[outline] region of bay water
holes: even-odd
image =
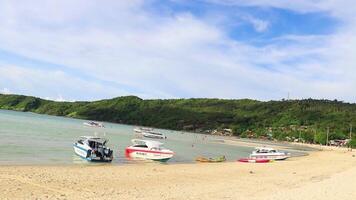
[[[27,112],[21,112],[4,110],[0,110],[0,165],[34,165],[81,164],[88,163],[74,154],[73,147],[73,143],[81,136],[92,135],[104,136],[109,139],[108,146],[114,150],[114,159],[112,164],[129,164],[134,162],[125,159],[125,148],[131,144],[131,139],[135,139],[134,126],[104,122],[106,128],[96,128],[84,126],[84,120],[38,114]],[[176,131],[156,129],[158,131],[163,133],[167,136],[167,140],[161,140],[166,148],[170,149],[175,152],[175,156],[167,163],[186,163],[193,162],[197,156],[215,157],[225,155],[227,159],[231,161],[239,158],[248,156],[254,148],[227,145],[222,142],[222,137]]]

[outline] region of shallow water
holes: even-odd
[[[27,164],[75,164],[88,163],[75,155],[73,149],[73,144],[79,136],[96,134],[101,136],[105,135],[109,139],[108,146],[114,150],[114,159],[113,164],[121,164],[134,163],[125,158],[124,153],[125,147],[129,146],[134,137],[133,126],[110,123],[104,123],[106,128],[95,128],[83,126],[83,120],[21,112],[0,110],[0,165]],[[211,157],[225,155],[228,160],[235,160],[239,158],[248,156],[253,148],[233,146],[218,142],[222,138],[191,133],[156,129],[167,135],[167,139],[162,141],[166,147],[174,151],[175,155],[168,163],[182,163],[193,162],[196,156],[204,156]]]

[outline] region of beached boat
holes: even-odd
[[[248,158],[242,158],[238,160],[239,162],[254,163],[267,163],[273,161],[269,159],[264,159],[260,158],[262,159]]]
[[[91,121],[87,122],[84,122],[83,125],[91,127],[98,127],[103,128],[104,126],[104,124],[102,123]]]
[[[209,162],[211,163],[222,162],[226,161],[226,157],[224,156],[221,156],[214,158],[198,157],[195,159],[197,162]]]
[[[113,151],[109,148],[106,145],[106,144],[108,140],[104,138],[91,136],[81,136],[79,140],[73,144],[73,147],[76,154],[82,158],[88,160],[88,161],[107,162],[111,162],[113,158]]]
[[[174,153],[174,152],[170,150],[163,147],[163,143],[161,143],[156,141],[146,140],[134,139],[130,141],[134,144],[126,148],[125,152],[127,157],[129,158],[138,159],[145,159],[150,160],[159,161],[163,162],[168,160],[173,157]]]
[[[261,147],[257,147],[252,153],[251,155],[250,153],[250,158],[257,159],[261,159],[278,160],[284,160],[290,157],[290,154],[285,152],[281,152],[272,148]]]
[[[167,137],[162,133],[155,131],[151,128],[147,128],[139,127],[138,128],[134,128],[134,132],[143,136],[143,137],[155,139],[166,139]]]

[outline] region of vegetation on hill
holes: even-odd
[[[249,99],[234,100],[212,99],[180,99],[158,100],[144,100],[134,96],[127,96],[104,100],[89,102],[58,102],[46,100],[34,97],[18,95],[0,95],[0,109],[5,109],[21,111],[28,111],[37,113],[77,118],[121,123],[169,129],[202,132],[208,133],[214,129],[220,130],[225,129],[231,129],[234,135],[243,137],[274,138],[280,140],[289,140],[300,139],[307,142],[326,143],[327,137],[327,128],[329,127],[329,139],[345,139],[349,137],[349,129],[351,124],[356,125],[356,104],[345,103],[339,101],[304,99],[306,100],[288,100],[263,102]]]

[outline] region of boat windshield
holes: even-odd
[[[135,147],[148,148],[148,146],[143,144],[138,144],[136,145],[133,146]]]
[[[98,148],[103,146],[103,144],[98,142],[92,141],[88,141],[90,147],[94,148]]]
[[[259,149],[255,152],[258,153],[275,153],[278,151],[271,149],[273,150],[269,149]]]
[[[160,147],[152,147],[151,150],[154,150],[159,151],[163,149]]]
[[[134,139],[131,141],[133,142],[133,146],[136,147],[146,148],[151,149],[155,149],[159,150],[163,149],[162,145],[163,145],[162,143],[154,141],[150,141]]]
[[[90,147],[95,148],[101,147],[105,147],[105,146],[107,142],[107,140],[100,138],[101,139],[97,138],[93,138],[95,139],[89,139],[85,141]]]

